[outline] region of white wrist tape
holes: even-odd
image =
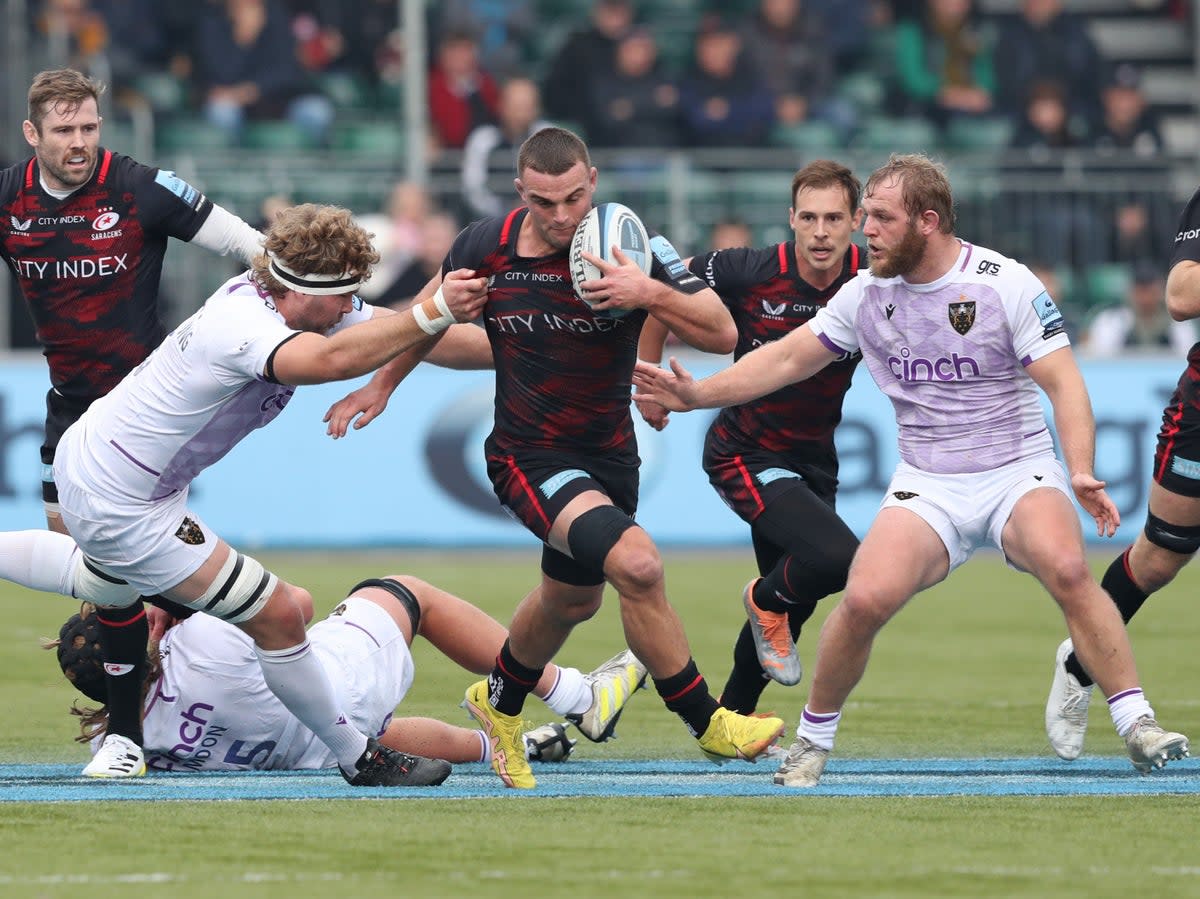
[[[413,315],[418,325],[426,334],[433,335],[439,333],[454,323],[455,319],[446,301],[441,286],[434,295],[419,305],[413,307]],[[431,317],[431,312],[437,312],[436,317]],[[432,309],[426,308],[432,303]]]

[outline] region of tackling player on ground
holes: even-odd
[[[151,167],[100,146],[102,122],[98,105],[105,86],[70,68],[39,72],[28,91],[28,116],[22,130],[35,155],[0,172],[0,257],[10,264],[33,319],[51,374],[42,453],[44,503],[48,528],[64,534],[53,471],[56,449],[65,430],[98,398],[106,394],[159,344],[166,333],[159,302],[159,281],[169,239],[173,237],[224,254],[236,254],[248,265],[261,246],[261,234],[171,172]],[[144,675],[144,649],[148,631],[142,602],[123,608],[102,611],[100,633],[108,662],[112,732],[139,744],[138,688]],[[98,756],[83,772],[93,776],[121,776],[139,773],[119,767],[105,768],[106,756]]]

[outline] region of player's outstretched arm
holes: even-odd
[[[1105,483],[1094,476],[1095,426],[1091,403],[1084,380],[1071,350],[1066,347],[1054,351],[1030,364],[1026,370],[1030,376],[1046,394],[1052,406],[1055,427],[1073,490],[1080,504],[1096,522],[1098,536],[1111,537],[1120,525],[1120,512],[1105,490]]]
[[[788,384],[808,378],[837,358],[836,354],[822,343],[806,323],[781,339],[762,346],[744,356],[734,364],[698,382],[674,358],[670,360],[671,371],[641,362],[636,366],[633,379],[637,390],[633,398],[636,403],[657,403],[672,411],[686,411],[698,408],[718,408],[743,403],[772,392]]]
[[[639,361],[649,363],[657,367],[661,362],[668,333],[666,326],[655,317],[648,317],[639,336],[638,353],[637,357]],[[662,431],[669,422],[669,411],[664,407],[656,403],[644,402],[636,406],[645,421],[656,430]]]

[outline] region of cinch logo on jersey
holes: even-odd
[[[30,279],[45,279],[49,278],[68,279],[79,279],[108,277],[129,270],[127,261],[128,253],[117,256],[101,256],[94,259],[88,258],[49,261],[23,260],[13,260],[19,277]]]
[[[220,736],[227,731],[227,727],[215,726],[209,727],[209,717],[203,713],[212,713],[215,707],[206,703],[195,703],[187,709],[180,712],[179,742],[168,751],[169,756],[187,767],[198,768],[202,767],[204,760],[211,756],[211,747],[217,745]]]
[[[978,362],[971,357],[953,353],[948,357],[933,358],[913,357],[909,348],[905,347],[900,352],[900,356],[890,356],[887,360],[887,364],[897,379],[904,382],[961,381],[971,377],[980,377],[981,371]]]

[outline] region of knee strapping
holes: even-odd
[[[256,559],[232,551],[220,571],[204,594],[186,605],[196,610],[206,612],[231,623],[237,623],[251,619],[261,610],[278,584],[277,576],[267,571]]]
[[[375,587],[385,590],[395,598],[407,612],[412,628],[412,632],[415,636],[419,631],[421,615],[421,608],[418,600],[414,593],[402,583],[392,578],[372,578],[363,580],[351,588],[348,595],[353,595],[365,587]]]
[[[1193,555],[1200,547],[1200,526],[1187,527],[1168,523],[1148,512],[1144,533],[1146,538],[1153,544],[1174,553],[1185,555]]]
[[[123,580],[103,571],[80,552],[76,557],[72,577],[72,586],[73,594],[76,598],[90,602],[99,608],[124,608],[133,604],[138,600],[140,593]]]
[[[636,526],[636,522],[626,513],[613,505],[601,505],[582,513],[571,525],[568,531],[567,540],[572,556],[579,562],[602,571],[606,557],[626,530]]]

